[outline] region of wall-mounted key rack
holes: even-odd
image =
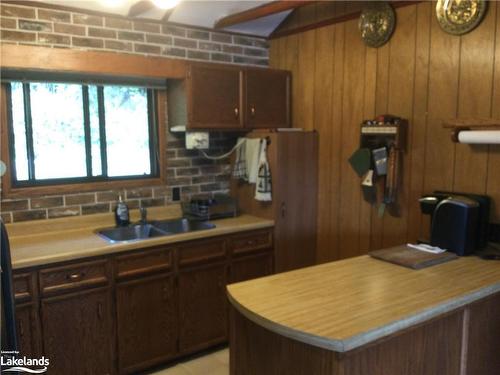
[[[402,165],[401,161],[402,155],[406,148],[406,136],[408,123],[407,120],[391,115],[381,115],[372,120],[367,120],[362,123],[360,129],[360,149],[353,156],[350,161],[354,168],[358,168],[357,172],[364,169],[359,168],[359,161],[363,155],[365,161],[367,154],[370,159],[370,169],[362,177],[362,186],[365,199],[372,203],[376,203],[377,199],[376,188],[375,182],[383,179],[383,184],[377,182],[377,185],[383,185],[384,193],[383,195],[382,206],[389,205],[390,211],[393,215],[398,216],[397,201],[397,194],[400,182],[400,169]]]
[[[407,121],[398,117],[387,115],[382,115],[373,120],[366,120],[361,125],[361,135],[360,144],[362,148],[368,148],[372,150],[377,148],[393,146],[399,150],[404,151],[406,147],[406,137]]]

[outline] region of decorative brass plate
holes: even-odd
[[[358,25],[362,38],[365,44],[371,47],[380,47],[388,41],[394,30],[396,17],[393,9],[387,2],[373,2],[364,9],[361,14]]]
[[[448,33],[455,35],[462,35],[474,29],[481,21],[486,13],[487,3],[485,0],[438,0],[436,7],[436,14],[438,22],[441,28]]]

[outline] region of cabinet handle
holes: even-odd
[[[82,271],[81,273],[76,273],[68,275],[67,278],[71,281],[77,281],[81,279],[85,275]]]
[[[22,320],[20,320],[19,323],[19,333],[20,337],[24,337],[24,325]]]
[[[255,243],[255,240],[248,240],[247,243],[247,245],[251,246],[255,245],[256,241]]]
[[[103,317],[102,310],[102,304],[100,301],[97,306],[97,311],[99,320],[102,320],[102,315]]]
[[[255,115],[256,111],[254,106],[252,106],[251,109],[251,116],[254,117],[255,117]]]
[[[281,205],[281,217],[284,218],[285,218],[286,214],[286,207],[285,202],[282,202]]]
[[[238,118],[239,116],[239,109],[240,108],[236,107],[234,109],[235,118]]]

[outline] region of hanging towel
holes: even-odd
[[[239,138],[237,144],[241,144],[237,149],[233,172],[233,178],[238,179],[248,180],[247,168],[246,157],[246,138]]]
[[[271,173],[267,159],[267,143],[266,139],[261,139],[259,143],[260,143],[259,157],[258,172],[258,176],[256,186],[255,199],[259,201],[272,201],[271,190]]]
[[[256,183],[257,181],[259,169],[259,156],[261,141],[261,139],[257,138],[247,138],[245,148],[245,154],[247,177],[247,181],[250,183]]]

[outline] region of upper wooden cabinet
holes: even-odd
[[[247,69],[245,76],[245,112],[246,126],[250,128],[281,128],[290,126],[290,73],[285,71],[266,69]]]
[[[278,128],[291,126],[290,115],[290,93],[291,79],[290,72],[280,70],[261,68],[252,68],[210,64],[195,63],[190,65],[187,70],[187,77],[185,81],[171,80],[168,84],[168,109],[169,127],[184,126],[189,130],[199,129],[216,130],[249,130],[259,128]]]
[[[187,99],[188,127],[193,129],[204,128],[242,128],[244,125],[242,109],[243,105],[242,95],[241,91],[243,86],[243,72],[237,68],[217,66],[193,65],[188,69],[187,86]]]

